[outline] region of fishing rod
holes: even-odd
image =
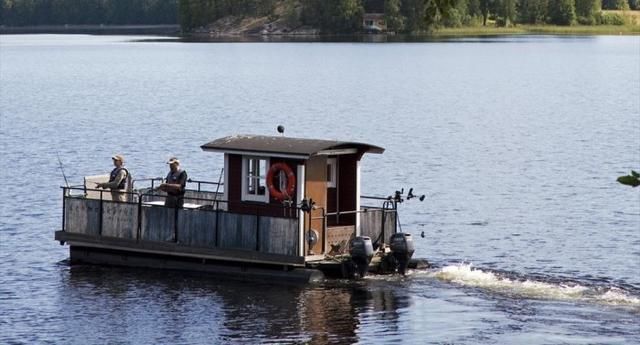
[[[66,187],[69,188],[69,186],[67,178],[63,168],[63,165],[59,156],[59,153],[56,151],[57,158],[59,163],[59,167],[63,176],[63,177],[65,181]]]
[[[215,191],[213,202],[214,200],[214,205],[216,205],[217,199],[218,194],[221,182],[222,182],[222,178],[224,173],[224,168],[222,168],[220,172],[219,178],[218,181],[216,188],[216,193]]]

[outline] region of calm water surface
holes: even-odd
[[[0,36],[0,137],[5,165],[0,228],[0,343],[124,344],[263,343],[544,344],[640,344],[640,190],[616,184],[615,177],[640,169],[640,37],[576,37],[528,36],[486,40],[464,39],[441,42],[377,44],[321,43],[210,43],[134,42],[131,37],[37,36]],[[193,178],[215,180],[223,163],[219,155],[201,152],[199,145],[216,138],[235,133],[274,134],[277,124],[285,124],[288,135],[369,142],[387,148],[386,154],[366,156],[363,162],[363,189],[366,194],[385,195],[408,186],[428,195],[424,203],[412,202],[401,205],[402,228],[416,236],[417,256],[430,259],[438,267],[427,271],[413,271],[406,277],[371,277],[359,282],[333,281],[309,287],[237,282],[197,274],[67,265],[68,249],[53,242],[53,231],[61,228],[61,177],[56,156],[58,152],[71,182],[110,170],[110,155],[123,152],[135,177],[163,176],[167,156],[178,155]]]

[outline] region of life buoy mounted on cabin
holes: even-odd
[[[276,163],[270,166],[268,171],[266,180],[267,186],[269,190],[270,195],[275,199],[279,201],[289,200],[292,198],[295,188],[296,180],[295,175],[292,169],[285,163]],[[281,190],[274,185],[274,177],[282,171],[286,177],[287,184],[285,189]]]

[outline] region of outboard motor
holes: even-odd
[[[350,250],[351,260],[354,267],[354,272],[349,276],[355,276],[356,273],[360,277],[364,277],[368,270],[369,264],[371,261],[374,253],[373,248],[372,242],[370,237],[362,236],[358,236],[351,240],[350,245]]]
[[[400,274],[404,275],[409,264],[409,262],[415,250],[413,240],[411,234],[405,233],[396,233],[391,236],[390,241],[390,248],[392,252],[394,258],[397,263],[397,269]]]

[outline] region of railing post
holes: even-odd
[[[216,202],[216,210],[215,229],[215,236],[214,245],[217,249],[219,245],[219,222],[220,214],[219,205],[217,201]]]
[[[324,207],[321,209],[322,213],[323,228],[322,248],[322,253],[320,254],[324,254],[326,251],[326,238],[327,234],[326,221],[326,213]]]
[[[103,224],[103,190],[100,190],[100,195],[99,214],[99,224],[98,235],[101,236],[102,236]]]
[[[139,242],[141,236],[142,220],[142,195],[139,195],[138,200],[138,218],[136,234],[136,242]]]
[[[176,204],[173,209],[174,209],[174,242],[177,243],[178,243],[178,207]]]
[[[63,209],[62,216],[62,231],[65,231],[65,227],[66,207],[66,187],[62,187],[63,193],[63,197],[62,204],[63,202],[62,209]]]
[[[394,203],[394,219],[393,232],[394,234],[397,233],[398,219],[397,207],[397,203]]]
[[[386,226],[386,211],[384,207],[381,211],[381,236],[383,245],[385,242],[386,244],[386,234],[385,230]]]
[[[259,213],[260,207],[257,207],[256,210],[256,251],[260,252],[260,211]]]

